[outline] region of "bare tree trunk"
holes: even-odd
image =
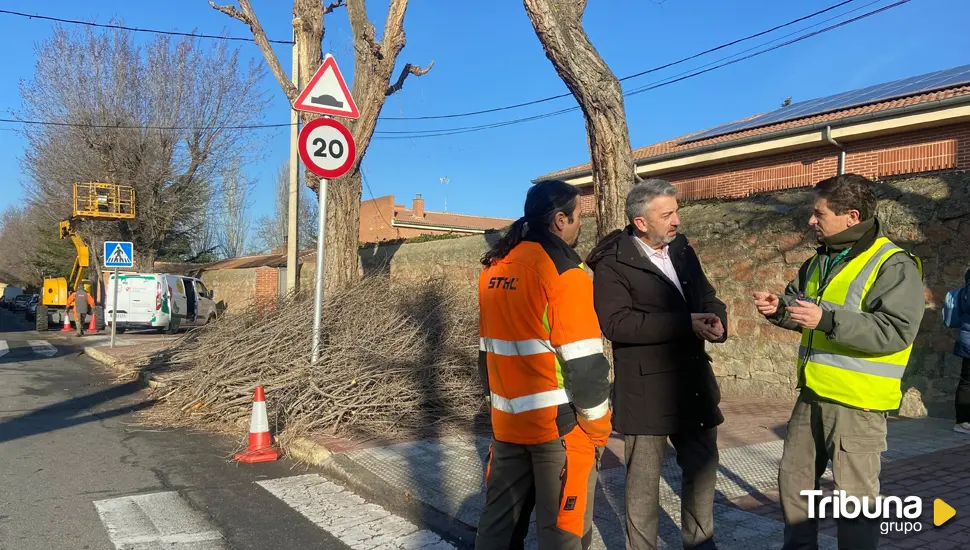
[[[324,263],[326,290],[342,288],[357,280],[359,272],[359,217],[361,190],[360,164],[370,143],[378,117],[387,97],[400,90],[409,75],[421,76],[429,71],[433,62],[425,69],[406,63],[393,86],[390,82],[399,54],[406,42],[402,24],[409,0],[391,0],[381,40],[376,39],[374,26],[368,19],[365,0],[335,0],[329,4],[314,0],[294,0],[293,8],[295,39],[300,55],[300,88],[304,87],[322,63],[322,41],[324,34],[324,16],[341,7],[346,7],[355,46],[355,67],[352,94],[360,112],[360,118],[346,123],[356,142],[357,158],[348,175],[328,181],[326,233],[325,239],[326,255]],[[249,0],[239,0],[241,11],[231,6],[217,6],[210,0],[210,6],[247,24],[285,95],[292,103],[300,91],[288,78],[268,41]],[[306,185],[317,192],[319,177],[306,171]],[[315,114],[302,112],[301,117],[304,124],[316,118]]]
[[[597,237],[601,238],[613,230],[626,225],[624,210],[625,198],[634,180],[634,167],[621,87],[617,79],[591,43],[582,26],[582,20],[586,5],[586,0],[524,0],[525,8],[546,54],[582,109],[586,122],[597,210]]]

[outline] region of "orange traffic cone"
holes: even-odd
[[[64,313],[64,320],[61,332],[72,332],[70,317],[70,310],[66,309]]]
[[[89,333],[97,334],[98,332],[96,320],[96,312],[92,312],[90,315],[90,320],[87,329]]]
[[[272,438],[270,434],[263,386],[256,386],[251,418],[251,424],[247,450],[235,454],[235,459],[240,462],[251,463],[274,461],[280,457],[280,452],[272,446]]]

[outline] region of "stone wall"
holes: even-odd
[[[220,311],[235,312],[252,304],[256,296],[257,282],[257,269],[224,269],[225,270],[204,271],[200,277],[206,287],[214,291],[214,299]]]
[[[755,290],[781,291],[803,262],[812,255],[816,243],[806,224],[810,214],[811,190],[802,189],[755,195],[743,199],[708,201],[681,204],[682,232],[689,237],[721,299],[728,305],[729,342],[710,346],[723,395],[793,397],[796,377],[794,362],[799,334],[773,327],[757,314],[750,295]],[[959,372],[959,360],[951,355],[955,332],[942,326],[938,309],[947,290],[962,285],[964,272],[970,265],[970,172],[949,172],[881,181],[878,185],[879,214],[888,228],[890,239],[923,259],[927,306],[921,330],[903,387],[918,389],[931,414],[950,417],[953,391]],[[363,268],[368,274],[388,276],[399,281],[441,277],[462,285],[475,285],[481,268],[478,260],[498,233],[451,240],[362,249]],[[593,245],[596,224],[585,218],[579,253],[584,257]]]

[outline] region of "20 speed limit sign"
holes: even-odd
[[[356,157],[356,146],[350,131],[337,120],[329,118],[319,118],[308,123],[301,131],[298,144],[300,156],[304,164],[315,174],[321,177],[330,179],[339,177],[349,171]]]

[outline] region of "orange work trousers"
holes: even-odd
[[[538,445],[521,445],[492,440],[486,474],[486,499],[485,508],[479,522],[475,550],[523,549],[531,514],[535,509],[538,549],[543,550],[584,550],[589,548],[592,541],[593,502],[601,452],[580,427],[576,427],[562,438]]]

